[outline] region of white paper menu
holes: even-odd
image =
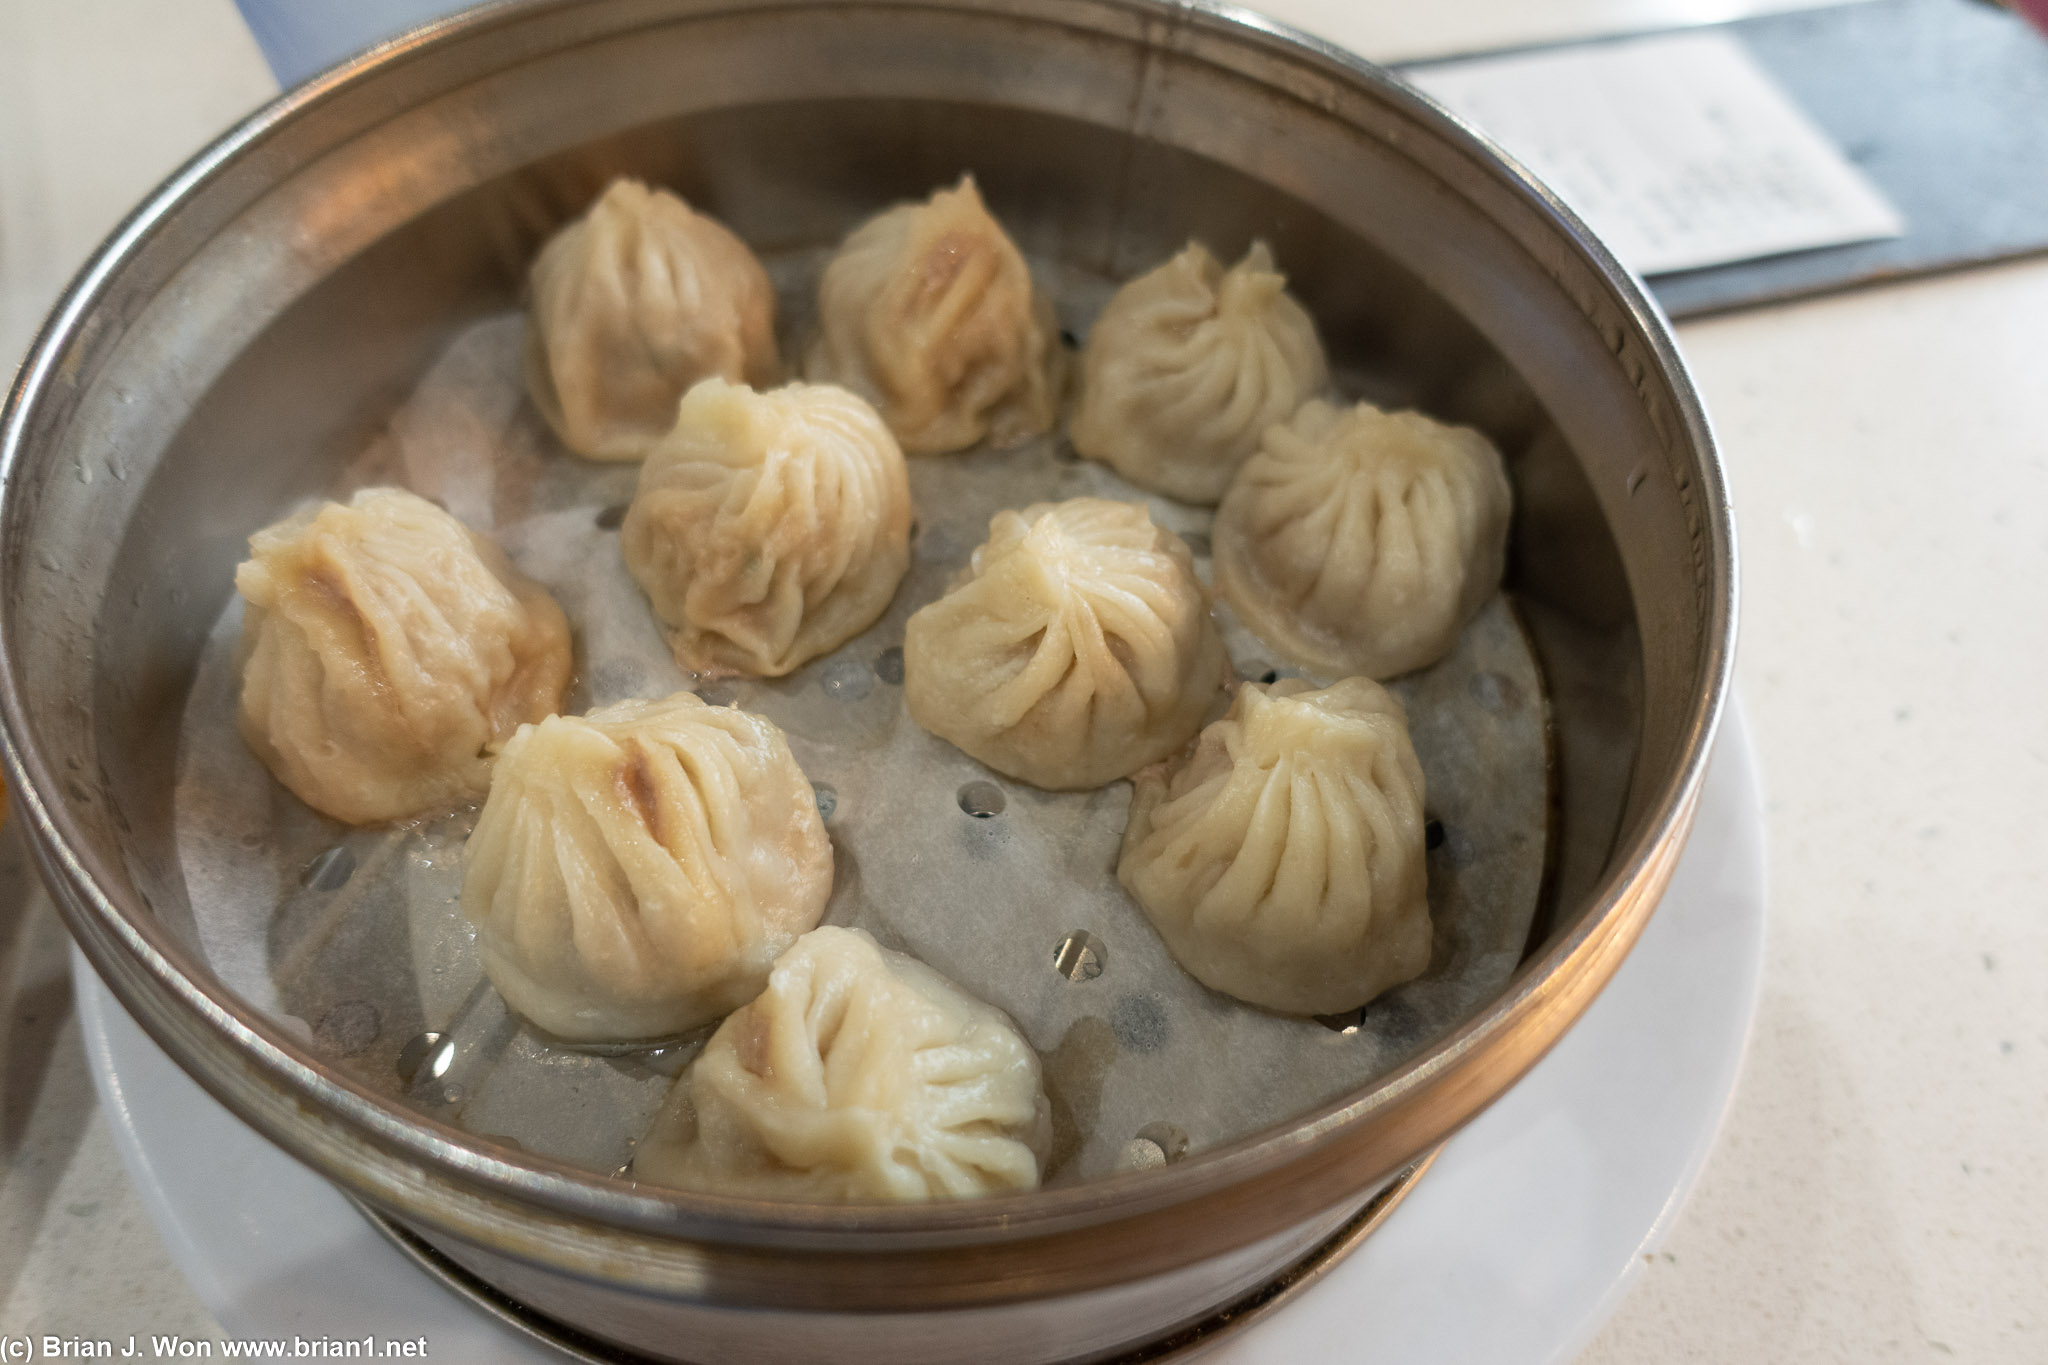
[[[1686,33],[1453,62],[1406,71],[1405,77],[1490,136],[1558,193],[1628,266],[1647,275],[1903,234],[1904,222],[1883,196],[1767,75],[1735,38],[1721,31]]]
[[[1682,29],[1789,11],[1871,2],[1867,0],[1236,0],[1244,5],[1303,29],[1383,65],[1458,57],[1513,48]],[[247,3],[276,3],[272,0],[243,0]]]

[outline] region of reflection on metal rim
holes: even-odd
[[[1191,1325],[1102,1361],[1096,1365],[1170,1365],[1199,1356],[1286,1306],[1353,1252],[1397,1209],[1442,1153],[1440,1144],[1403,1171],[1325,1242],[1263,1286]],[[586,1365],[675,1365],[600,1340],[521,1303],[459,1265],[415,1233],[350,1195],[349,1201],[379,1235],[445,1288],[510,1328]]]

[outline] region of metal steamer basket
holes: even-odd
[[[497,5],[395,41],[277,101],[204,152],[121,226],[64,299],[14,383],[0,440],[0,711],[25,831],[74,935],[116,994],[173,1057],[236,1113],[464,1277],[596,1342],[662,1360],[1054,1361],[1158,1352],[1314,1271],[1369,1225],[1376,1196],[1531,1067],[1600,991],[1652,912],[1683,844],[1729,678],[1735,594],[1732,529],[1710,432],[1664,324],[1640,287],[1547,192],[1424,98],[1360,61],[1235,10],[1152,0],[593,0]],[[1518,500],[1507,586],[1549,701],[1548,847],[1528,948],[1507,983],[1367,1085],[1154,1169],[984,1200],[930,1206],[825,1208],[666,1192],[479,1136],[342,1064],[314,1037],[224,986],[197,929],[203,910],[172,830],[181,719],[250,533],[334,481],[463,330],[516,307],[532,252],[613,174],[637,174],[707,206],[766,254],[817,252],[884,204],[921,195],[970,169],[1033,262],[1113,282],[1149,267],[1195,236],[1223,249],[1269,239],[1343,372],[1376,397],[1482,427],[1506,452]]]

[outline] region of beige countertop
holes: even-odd
[[[1679,335],[1722,441],[1740,527],[1744,598],[1738,676],[1767,791],[1770,903],[1762,997],[1750,1053],[1721,1141],[1673,1235],[1582,1360],[1587,1365],[1773,1361],[2048,1361],[2048,883],[2036,839],[2048,802],[2048,331],[2048,258],[1689,324]],[[0,0],[0,371],[10,370],[57,291],[96,241],[162,174],[275,88],[228,0]],[[71,1007],[62,929],[43,899],[0,885],[0,1334],[211,1334],[216,1330],[138,1202],[97,1107]]]

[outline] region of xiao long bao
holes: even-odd
[[[667,1037],[709,1022],[758,994],[774,958],[819,921],[831,891],[834,859],[810,786],[776,725],[735,708],[710,706],[688,692],[660,700],[627,700],[578,717],[557,716],[521,730],[506,747],[466,852],[461,908],[476,929],[487,974],[511,1008],[554,1036],[585,1042],[622,1042]]]
[[[1212,529],[1217,591],[1258,636],[1297,665],[1323,673],[1388,678],[1435,663],[1452,648],[1462,627],[1498,589],[1503,574],[1512,495],[1500,454],[1484,436],[1469,428],[1443,424],[1416,412],[1384,412],[1364,402],[1344,409],[1319,400],[1308,403],[1287,425],[1272,427],[1226,493]]]
[[[328,502],[255,534],[234,582],[245,603],[239,726],[244,739],[278,779],[309,805],[334,818],[358,826],[398,819],[481,797],[489,783],[493,756],[520,725],[556,712],[569,683],[573,663],[568,622],[548,592],[515,570],[497,547],[430,502],[400,489],[361,490],[346,504]]]
[[[1036,288],[1023,257],[985,206],[972,176],[924,202],[893,207],[853,231],[826,267],[818,290],[820,333],[808,356],[806,378],[845,385],[872,401],[908,455],[943,454],[986,442],[1002,448],[1049,430],[1056,421],[1066,360],[1049,300]]]
[[[1200,242],[1118,290],[1092,327],[1082,356],[1081,399],[1069,433],[1081,455],[1107,463],[1140,487],[1192,503],[1215,504],[1268,425],[1284,421],[1328,384],[1326,358],[1311,317],[1289,293],[1265,242],[1255,242],[1242,260],[1226,270]]]
[[[1323,690],[1299,679],[1242,686],[1228,715],[1208,727],[1184,758],[1139,772],[1117,872],[1179,962],[1204,985],[1284,1014],[1325,1014],[1349,1010],[1427,969],[1433,933],[1426,900],[1424,781],[1399,700],[1369,679],[1351,678]]]
[[[620,532],[623,558],[666,628],[678,664],[699,673],[781,676],[863,631],[886,610],[908,566],[911,507],[904,456],[874,410],[858,396],[834,386],[793,384],[762,394],[712,378],[692,389],[679,406],[672,431],[649,453]]]
[[[738,236],[666,191],[625,179],[615,181],[588,212],[551,238],[532,266],[526,368],[528,394],[566,445],[588,459],[635,461],[671,428],[678,399],[690,386],[709,376],[756,385],[774,383],[781,371],[774,340],[774,293],[762,266]]]
[[[1228,661],[1185,543],[1153,523],[1144,505],[1085,498],[998,513],[963,577],[947,594],[910,617],[904,643],[905,701],[913,720],[996,770],[1043,788],[1066,791],[1101,786],[1175,751],[1195,733],[1223,681]]]
[[[1007,1017],[915,959],[881,949],[861,930],[826,927],[809,932],[774,964],[765,992],[728,1018],[680,1079],[638,1148],[633,1171],[637,1179],[712,1192],[834,1202],[960,1198],[1036,1187],[1041,1179],[1052,1132],[1038,1057]]]

